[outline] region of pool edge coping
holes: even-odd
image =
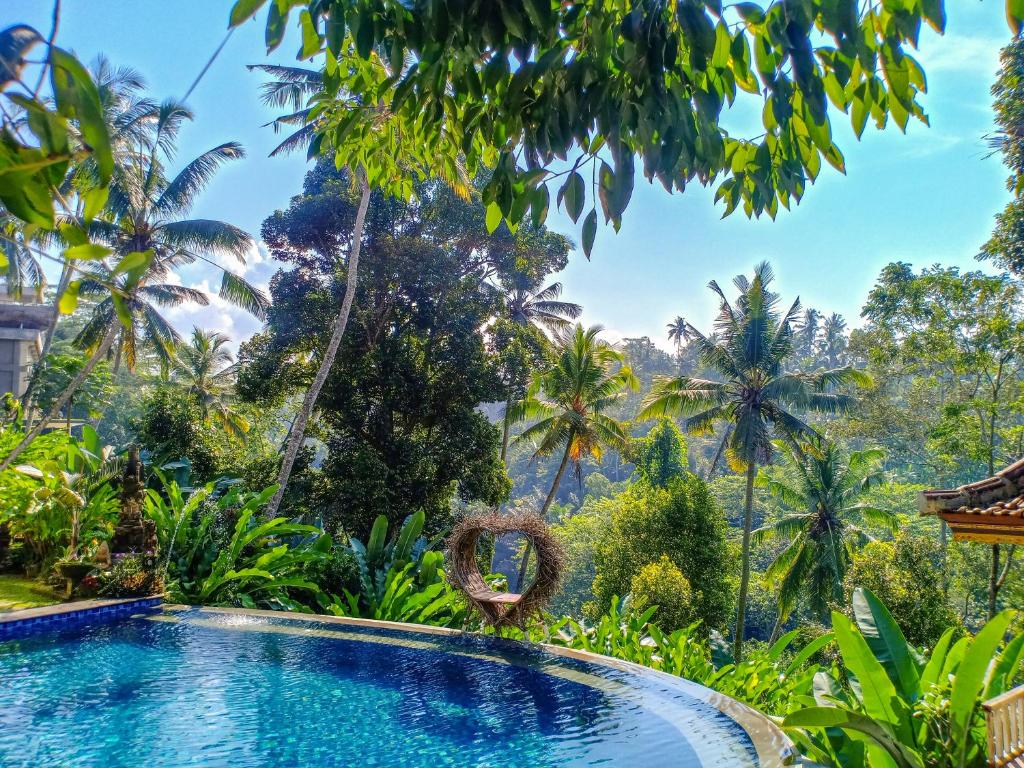
[[[491,638],[507,642],[541,646],[543,650],[553,655],[593,664],[644,677],[653,677],[681,690],[721,712],[740,726],[749,737],[757,755],[759,768],[782,768],[795,765],[799,756],[794,743],[770,717],[748,705],[691,680],[639,664],[592,652],[557,646],[546,643],[532,643],[501,638]],[[252,616],[285,620],[335,624],[357,627],[453,637],[466,635],[487,636],[455,629],[435,626],[338,616],[228,607],[194,606],[164,603],[163,610],[172,612],[194,608],[204,612]]]
[[[162,595],[153,595],[129,598],[100,598],[59,603],[43,606],[0,612],[0,625],[11,624],[56,617],[81,612],[89,612],[101,609],[147,602],[155,600],[163,600]]]

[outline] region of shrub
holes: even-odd
[[[950,608],[942,589],[943,575],[940,569],[941,551],[938,543],[929,538],[902,533],[892,542],[872,541],[854,555],[852,565],[847,574],[845,581],[848,599],[857,587],[867,588],[886,604],[909,643],[920,646],[932,646],[947,628],[956,626],[958,633],[963,629],[957,613]]]
[[[152,557],[130,555],[119,559],[109,571],[99,576],[100,592],[103,596],[115,598],[142,597],[160,592],[162,588],[156,569],[156,564]]]
[[[664,555],[657,561],[646,565],[631,580],[631,595],[634,609],[642,611],[651,606],[657,606],[656,617],[659,626],[669,632],[690,625],[698,617],[694,617],[693,593],[690,583],[681,570]]]
[[[612,596],[627,594],[631,589],[633,577],[646,565],[666,556],[689,581],[693,596],[693,616],[702,621],[706,629],[723,628],[730,616],[733,602],[730,578],[732,564],[728,555],[725,521],[706,484],[694,475],[688,473],[669,482],[666,488],[655,488],[644,482],[636,483],[614,499],[602,502],[611,508],[611,523],[597,545],[595,554],[596,574],[592,591],[599,611],[608,604]]]

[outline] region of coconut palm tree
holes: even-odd
[[[91,228],[95,240],[108,246],[115,255],[145,251],[153,254],[149,267],[136,292],[123,302],[135,323],[125,323],[115,343],[115,369],[122,359],[131,370],[138,356],[138,343],[148,343],[166,368],[170,366],[174,348],[182,340],[174,327],[155,309],[190,302],[205,305],[210,302],[204,292],[168,281],[178,268],[202,261],[222,271],[220,297],[262,319],[269,301],[260,290],[217,262],[218,255],[228,255],[244,264],[244,256],[254,243],[248,234],[231,224],[216,220],[187,218],[196,200],[224,163],[244,157],[243,148],[234,141],[221,144],[191,160],[171,179],[165,175],[165,164],[173,155],[180,126],[194,117],[190,111],[171,100],[159,105],[144,151],[133,153],[116,165],[108,205],[109,219],[93,221]],[[110,323],[117,308],[112,296],[98,302],[76,342],[91,350]],[[82,282],[83,295],[90,296],[100,283],[87,279]]]
[[[176,351],[172,371],[173,379],[185,387],[189,395],[196,400],[205,421],[215,421],[230,435],[241,440],[249,430],[249,423],[231,407],[230,396],[233,388],[236,366],[228,348],[229,338],[219,332],[207,332],[195,327],[188,343],[179,345]]]
[[[522,326],[530,325],[555,333],[565,330],[574,319],[578,318],[582,312],[582,307],[578,304],[559,300],[562,290],[562,283],[556,282],[538,290],[539,284],[525,273],[517,272],[502,281],[504,292],[505,310],[509,318],[515,323]]]
[[[558,281],[538,290],[539,283],[523,272],[515,272],[511,276],[501,279],[499,286],[503,293],[504,313],[515,324],[522,327],[529,327],[544,333],[556,334],[568,328],[572,320],[579,318],[583,308],[578,304],[559,300],[563,287]],[[508,391],[504,409],[502,442],[500,455],[502,462],[506,460],[510,434],[509,406],[512,399],[520,397],[526,384],[525,376],[520,380],[508,382]]]
[[[732,426],[725,454],[734,470],[746,472],[746,484],[740,589],[734,644],[735,658],[741,659],[749,576],[750,537],[752,532],[754,483],[758,466],[769,462],[774,452],[773,438],[793,441],[814,436],[816,432],[796,414],[808,411],[835,413],[846,411],[854,402],[850,395],[834,391],[837,386],[865,379],[865,375],[850,368],[834,369],[807,374],[785,372],[784,365],[794,352],[794,323],[800,312],[799,299],[783,314],[778,309],[778,295],[768,290],[774,276],[767,262],[756,266],[752,281],[741,275],[733,280],[740,295],[734,307],[716,281],[708,285],[721,301],[715,325],[716,339],[709,338],[688,323],[686,332],[702,366],[717,373],[721,380],[698,379],[684,376],[659,379],[644,402],[639,419],[686,416],[685,427],[691,434],[711,434],[719,421]]]
[[[800,320],[795,323],[796,337],[796,351],[802,355],[810,355],[814,353],[822,316],[819,311],[813,308],[806,308]]]
[[[686,341],[686,320],[681,316],[677,316],[674,320],[667,324],[668,335],[668,340],[674,343],[677,353]]]
[[[765,576],[777,586],[779,611],[772,642],[802,597],[812,612],[826,624],[831,610],[843,601],[844,578],[854,551],[872,537],[858,524],[862,521],[893,532],[899,522],[895,514],[864,502],[865,491],[883,480],[882,464],[885,453],[879,449],[846,452],[827,439],[813,439],[808,445],[788,445],[786,465],[778,471],[761,472],[754,485],[765,489],[790,511],[780,519],[755,531],[752,537],[755,543],[767,540],[786,540],[788,544],[767,569]]]
[[[627,426],[605,413],[630,390],[636,390],[640,383],[626,363],[623,354],[598,338],[602,328],[596,325],[587,329],[578,324],[558,336],[552,356],[552,366],[535,377],[524,399],[513,404],[508,411],[511,422],[534,421],[516,440],[535,443],[534,460],[561,452],[561,460],[540,513],[542,517],[546,517],[568,466],[572,463],[578,475],[586,455],[600,461],[606,447],[622,450],[628,439]],[[521,588],[528,569],[530,549],[528,544],[520,567],[517,588]]]
[[[846,334],[847,325],[842,316],[833,312],[824,322],[821,343],[822,351],[829,367],[836,367],[844,360],[848,341]]]

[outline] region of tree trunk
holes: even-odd
[[[53,338],[60,314],[59,309],[60,300],[71,281],[72,271],[69,264],[65,263],[59,281],[53,307],[54,312],[49,321],[45,332],[39,359],[34,368],[27,387],[22,399],[25,425],[26,431],[30,428],[30,424],[33,398],[40,374],[50,350]]]
[[[358,170],[357,175],[361,194],[352,235],[352,243],[347,266],[346,289],[341,308],[335,320],[333,332],[314,380],[306,394],[292,427],[277,480],[279,488],[267,506],[266,514],[269,518],[275,515],[281,503],[296,457],[304,441],[305,430],[319,394],[332,367],[346,329],[356,289],[361,244],[370,197],[370,189],[364,171]]]
[[[750,545],[753,517],[753,491],[756,468],[755,462],[751,461],[747,465],[743,537],[742,542],[741,569],[741,578],[738,598],[737,617],[733,647],[733,657],[738,664],[742,659],[742,650],[744,635],[746,604],[749,585],[750,565]]]
[[[710,481],[712,478],[725,448],[726,443],[732,431],[732,425],[729,425],[724,433],[705,477],[705,481]]]
[[[111,326],[99,346],[79,372],[72,380],[61,395],[53,404],[50,409],[4,460],[0,467],[0,472],[8,470],[15,460],[42,431],[49,422],[58,416],[93,370],[98,362],[106,356],[116,336],[120,326],[115,322]]]
[[[571,438],[567,443],[566,448],[552,485],[543,505],[540,514],[542,519],[547,520],[547,513],[553,502],[568,463],[571,444]],[[527,540],[517,579],[516,591],[521,592],[526,578],[532,549],[531,544]]]
[[[943,594],[948,597],[948,589],[949,585],[947,561],[948,555],[948,530],[946,522],[940,519],[940,532],[939,536],[941,565],[941,577]]]
[[[510,399],[506,399],[503,418],[503,431],[500,457],[502,464],[505,465],[506,461],[510,435],[510,422],[508,416],[508,409],[510,405]]]
[[[780,609],[768,642],[769,646],[773,645],[780,635],[782,629],[785,624],[787,617],[784,612]]]
[[[988,594],[988,620],[993,619],[996,613],[998,592],[999,592],[1000,548],[1000,544],[992,544],[992,550],[991,565]]]

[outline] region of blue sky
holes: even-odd
[[[647,335],[666,349],[665,324],[679,313],[699,327],[707,327],[715,308],[706,282],[724,282],[765,258],[773,262],[784,299],[800,296],[804,304],[842,313],[854,326],[863,300],[883,264],[899,259],[921,266],[939,262],[977,269],[973,256],[989,234],[994,214],[1006,203],[1005,172],[997,157],[990,157],[982,136],[992,130],[990,86],[998,65],[998,51],[1010,39],[1000,0],[947,0],[949,23],[945,37],[925,32],[918,57],[928,74],[929,94],[922,99],[932,127],[914,124],[904,136],[893,126],[881,132],[869,128],[858,143],[845,122],[833,130],[848,162],[845,177],[827,167],[799,206],[775,220],[749,221],[739,213],[723,221],[710,191],[694,187],[674,196],[640,178],[620,232],[600,229],[591,261],[576,253],[561,276],[567,298],[585,305],[584,321],[605,325],[611,337]],[[228,139],[243,142],[249,157],[224,169],[200,200],[194,215],[228,220],[258,236],[261,221],[300,190],[305,158],[267,158],[279,138],[263,125],[273,116],[257,99],[261,75],[247,71],[244,65],[267,61],[261,26],[254,21],[237,30],[189,100],[198,119],[184,131],[178,158],[184,161]],[[144,75],[155,97],[182,96],[225,35],[229,0],[64,0],[58,43],[88,61],[100,51],[117,64],[133,66]],[[222,329],[238,341],[259,326],[253,319],[216,301],[209,307],[175,309],[171,319],[185,332],[194,324]],[[23,21],[47,33],[52,4],[47,0],[1,0],[0,27]],[[263,285],[277,267],[255,252],[243,272]],[[216,285],[217,276],[198,268],[182,276],[189,285]],[[298,43],[294,31],[271,60],[289,65]],[[578,239],[576,227],[561,214],[549,218],[551,227]],[[744,113],[730,117],[730,125],[742,126]]]

